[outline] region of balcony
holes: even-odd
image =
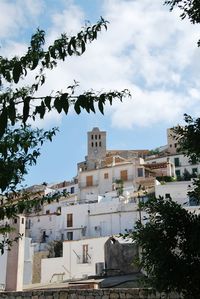
[[[88,188],[95,187],[99,185],[99,181],[97,180],[92,180],[94,181],[89,184],[86,182],[79,182],[78,184],[79,188]]]
[[[117,182],[115,181],[121,181],[125,182],[132,181],[134,180],[134,176],[132,175],[128,175],[127,178],[113,177],[112,182],[115,183]]]

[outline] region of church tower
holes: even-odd
[[[88,132],[88,153],[87,160],[99,160],[105,157],[106,155],[106,131],[100,131],[99,128],[96,127],[91,130],[93,131]]]

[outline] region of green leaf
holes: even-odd
[[[15,83],[18,83],[20,77],[23,72],[23,70],[20,62],[18,61],[17,61],[14,66],[13,71],[13,79]]]
[[[57,98],[54,100],[54,106],[58,112],[59,113],[61,113],[62,109],[62,104],[59,97],[55,97]]]
[[[82,53],[84,53],[86,49],[84,39],[83,41],[82,39],[81,44]]]
[[[76,113],[79,114],[80,114],[81,111],[80,106],[80,102],[79,104],[78,99],[75,103],[74,108]]]
[[[2,137],[5,132],[5,129],[6,131],[8,121],[7,108],[4,106],[2,110],[2,113],[0,115],[0,137]]]
[[[65,114],[67,114],[69,109],[68,95],[69,97],[68,93],[65,93],[61,95],[60,99],[62,107],[63,111],[64,109]]]
[[[27,97],[22,101],[24,102],[23,109],[23,123],[25,124],[29,116],[30,105],[31,97]]]
[[[16,113],[15,104],[13,99],[10,100],[10,105],[8,107],[8,115],[12,125],[14,125],[16,120]]]
[[[49,110],[50,112],[51,108],[51,98],[52,100],[51,96],[46,96],[44,100],[44,102],[46,106]]]
[[[100,100],[99,99],[98,106],[99,110],[104,116],[104,106],[102,101]]]
[[[38,58],[34,58],[32,62],[32,65],[31,70],[33,70],[37,67],[39,60]]]

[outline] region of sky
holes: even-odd
[[[59,90],[65,91],[67,86],[71,85],[75,79],[79,82],[81,91],[91,90],[104,91],[129,89],[132,97],[106,107],[104,117],[99,112],[92,114],[82,113],[78,115],[71,111],[68,115],[58,114],[54,111],[46,116],[44,120],[36,120],[33,126],[47,129],[58,126],[59,131],[53,141],[45,144],[42,149],[36,166],[32,167],[25,179],[24,184],[31,185],[45,182],[50,183],[71,180],[77,173],[77,163],[84,160],[87,150],[87,132],[96,127],[107,132],[107,149],[153,149],[166,143],[166,128],[183,123],[183,114],[188,113],[195,117],[199,116],[200,110],[200,50],[197,46],[197,42],[200,37],[198,26],[193,25],[187,20],[181,21],[179,9],[169,12],[169,7],[163,5],[164,0],[28,0],[0,0],[0,55],[11,57],[25,53],[31,37],[38,27],[45,30],[47,46],[62,33],[66,33],[70,36],[79,32],[88,20],[93,24],[102,16],[109,21],[107,32],[103,29],[97,40],[88,45],[85,53],[79,57],[71,57],[64,62],[59,63],[56,69],[46,72],[46,84],[40,91],[41,96]],[[29,83],[33,77],[28,76],[24,84]]]

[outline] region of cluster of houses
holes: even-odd
[[[16,229],[12,234],[22,233],[23,237],[14,245],[10,251],[6,251],[0,258],[1,269],[0,274],[0,288],[8,290],[21,290],[23,286],[38,283],[48,284],[63,281],[68,281],[107,274],[113,274],[133,273],[138,271],[137,266],[132,263],[134,256],[138,254],[138,249],[132,240],[121,238],[120,234],[132,231],[137,220],[143,218],[143,212],[138,207],[138,202],[147,199],[149,195],[162,196],[166,198],[171,197],[187,209],[192,210],[197,210],[194,200],[188,197],[188,191],[192,190],[192,179],[200,173],[200,165],[190,163],[187,157],[177,151],[178,145],[171,129],[167,129],[167,145],[161,147],[153,154],[148,150],[107,150],[106,143],[106,132],[93,127],[93,130],[87,133],[87,144],[88,152],[84,162],[77,163],[77,176],[70,182],[65,181],[61,183],[48,185],[44,184],[30,187],[31,192],[43,196],[59,193],[68,195],[61,196],[59,200],[45,205],[39,210],[27,215],[21,215],[12,221]]]

